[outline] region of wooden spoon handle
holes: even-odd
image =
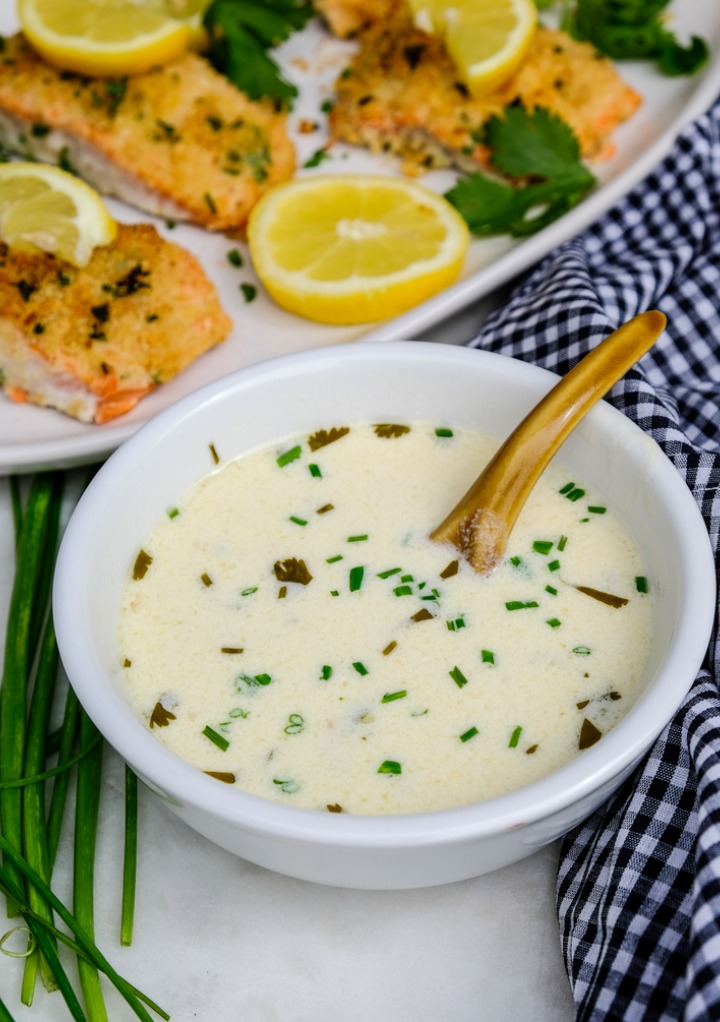
[[[433,540],[453,543],[467,558],[477,571],[483,573],[492,569],[503,555],[511,530],[535,483],[564,440],[589,410],[653,344],[665,328],[666,318],[660,311],[651,310],[636,316],[604,339],[567,374],[528,414],[510,435],[476,481],[446,518],[429,536]]]

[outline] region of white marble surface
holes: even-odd
[[[575,1014],[563,964],[554,905],[554,883],[558,849],[551,845],[521,862],[490,875],[431,889],[395,892],[368,892],[322,887],[277,875],[238,859],[192,832],[140,786],[140,849],[135,931],[132,947],[120,947],[119,936],[122,847],[123,765],[112,749],[106,749],[96,870],[96,938],[100,947],[118,971],[162,1006],[176,1022],[232,1022],[384,1022],[436,1022],[445,1017],[457,1022],[519,1018],[540,1022],[571,1022]],[[17,1022],[61,1022],[71,1017],[59,993],[47,994],[40,984],[30,1010],[19,1003],[22,963],[0,954],[0,993]],[[2,641],[13,570],[13,537],[7,480],[0,480],[0,637]],[[432,337],[447,343],[460,343],[472,334],[494,303],[491,299],[456,317]],[[69,898],[72,833],[63,834],[54,883],[60,896]],[[121,1022],[135,1017],[110,988],[107,997],[110,1022]],[[77,469],[69,474],[68,512],[84,472]],[[10,928],[0,907],[0,935]]]

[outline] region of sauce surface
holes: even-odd
[[[545,472],[518,520],[504,561],[491,576],[480,577],[449,547],[427,539],[499,445],[492,437],[427,423],[346,425],[280,441],[222,465],[185,494],[146,540],[125,586],[119,617],[119,668],[130,702],[160,741],[217,780],[267,798],[314,809],[361,814],[409,813],[464,805],[514,790],[554,770],[596,741],[628,711],[639,692],[651,639],[652,595],[635,547],[609,505],[556,465]]]

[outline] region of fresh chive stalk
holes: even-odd
[[[123,946],[131,946],[133,933],[137,871],[137,835],[138,813],[138,785],[137,776],[126,763],[125,768],[125,818],[122,897],[120,937],[120,941]]]
[[[77,765],[73,879],[73,902],[76,919],[92,939],[94,931],[94,867],[102,768],[103,742],[98,742],[90,752]],[[97,965],[79,957],[78,970],[85,1003],[92,1022],[108,1022]],[[94,725],[85,712],[81,710],[80,731],[81,748],[85,748],[95,739],[97,732]]]

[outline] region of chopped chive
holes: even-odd
[[[491,651],[484,648],[481,652],[481,662],[495,665],[495,654]]]
[[[506,610],[511,611],[523,609],[537,608],[539,605],[535,600],[527,601],[514,600],[505,602]]]
[[[377,773],[382,774],[400,775],[402,772],[402,768],[400,763],[395,761],[385,760],[378,768]]]
[[[545,591],[554,596],[558,595],[558,590],[552,586],[548,585],[545,587]]]
[[[549,562],[547,566],[549,571],[554,572],[560,569],[560,561],[556,559],[550,562]]]
[[[435,588],[433,588],[430,594],[422,596],[421,599],[424,601],[433,601],[435,602],[439,600],[440,595],[439,591]]]
[[[332,666],[328,665],[323,665],[321,669],[321,676],[320,674],[322,680],[328,680],[332,677],[333,670]]]
[[[334,556],[327,558],[326,559],[326,563],[331,564],[331,563],[335,563],[343,559],[343,555],[334,555]]]
[[[364,566],[357,566],[350,569],[349,576],[349,588],[351,592],[360,590],[363,582],[364,572]]]
[[[513,748],[517,747],[523,728],[520,726],[516,726],[513,731],[510,737],[508,745],[509,748]]]
[[[274,778],[272,783],[278,786],[284,793],[293,794],[299,790],[300,786],[295,780],[291,779]]]
[[[209,446],[210,453],[213,460],[214,464],[218,464],[220,460],[218,453],[215,447],[214,443],[210,443]]]
[[[465,732],[459,736],[461,742],[465,743],[479,733],[478,727],[473,726]]]
[[[279,589],[277,595],[277,599],[282,599],[286,598],[287,594],[287,585],[282,585]]]
[[[561,621],[557,618],[552,618],[545,621],[551,628],[555,628],[560,627]]]
[[[331,589],[330,594],[332,597],[338,597],[339,595],[339,591],[337,590],[332,590]]]
[[[368,540],[368,534],[360,534],[358,535],[348,536],[346,542],[350,543],[366,541]]]
[[[408,583],[414,581],[414,576],[411,574],[403,574],[400,581],[404,583]]]
[[[301,456],[301,445],[296,445],[280,455],[276,459],[278,467],[284,467]]]
[[[283,729],[285,733],[292,735],[300,733],[305,727],[305,721],[301,714],[293,713],[288,716],[288,725]]]
[[[153,560],[152,556],[142,549],[141,549],[136,558],[133,569],[133,580],[141,580],[145,575]]]
[[[569,482],[563,486],[558,492],[562,495],[566,495],[573,490],[575,486],[574,482]]]
[[[240,654],[244,652],[244,647],[232,647],[228,646],[226,647],[221,647],[220,652],[224,654]]]
[[[584,656],[591,655],[591,651],[589,647],[585,646],[578,646],[573,648],[572,652],[578,655]]]
[[[212,742],[222,751],[226,751],[229,746],[229,741],[212,728],[209,724],[202,730],[202,734]]]
[[[643,576],[635,576],[635,583],[637,592],[642,593],[648,593],[649,589],[647,577]]]
[[[461,671],[459,667],[456,666],[448,672],[450,676],[455,682],[460,689],[467,684],[468,680]]]
[[[201,580],[206,587],[210,587],[213,583],[211,578],[205,571],[201,576]]]
[[[608,508],[601,506],[588,506],[587,510],[589,513],[598,514],[605,514]]]
[[[172,519],[176,518],[180,513],[178,508],[172,508],[167,512],[168,518]]]
[[[557,545],[559,551],[561,552],[565,549],[568,539],[568,537],[562,534]]]
[[[363,663],[358,661],[352,663],[353,668],[362,676],[369,674],[368,670]]]
[[[446,621],[446,626],[449,631],[456,631],[461,629],[465,627],[465,622],[463,616],[459,616],[458,618],[451,620]]]
[[[389,655],[397,646],[397,642],[393,639],[382,651],[382,655],[385,656]]]
[[[401,699],[407,697],[407,690],[400,690],[393,692],[384,694],[381,700],[381,703],[387,703]]]
[[[377,577],[385,579],[393,575],[398,573],[402,570],[400,567],[390,569],[377,573]]]
[[[241,591],[240,596],[245,597],[253,594],[258,591],[258,586],[252,586],[246,588]]]
[[[318,465],[314,463],[308,464],[308,469],[311,475],[315,478],[322,478],[322,473]]]
[[[534,551],[545,555],[549,553],[553,546],[554,545],[552,541],[541,541],[539,540],[534,542],[532,548]]]
[[[393,591],[397,597],[412,595],[412,587],[408,585],[401,585],[394,588]]]
[[[566,495],[568,500],[575,502],[581,498],[585,495],[585,490],[580,488],[574,488]]]
[[[522,563],[522,558],[516,555],[509,558],[511,564],[516,567],[520,566]]]
[[[451,429],[439,427],[435,429],[435,436],[442,438],[447,438],[455,436]]]
[[[289,517],[290,521],[300,526],[307,526],[307,520],[306,520],[294,515]]]

